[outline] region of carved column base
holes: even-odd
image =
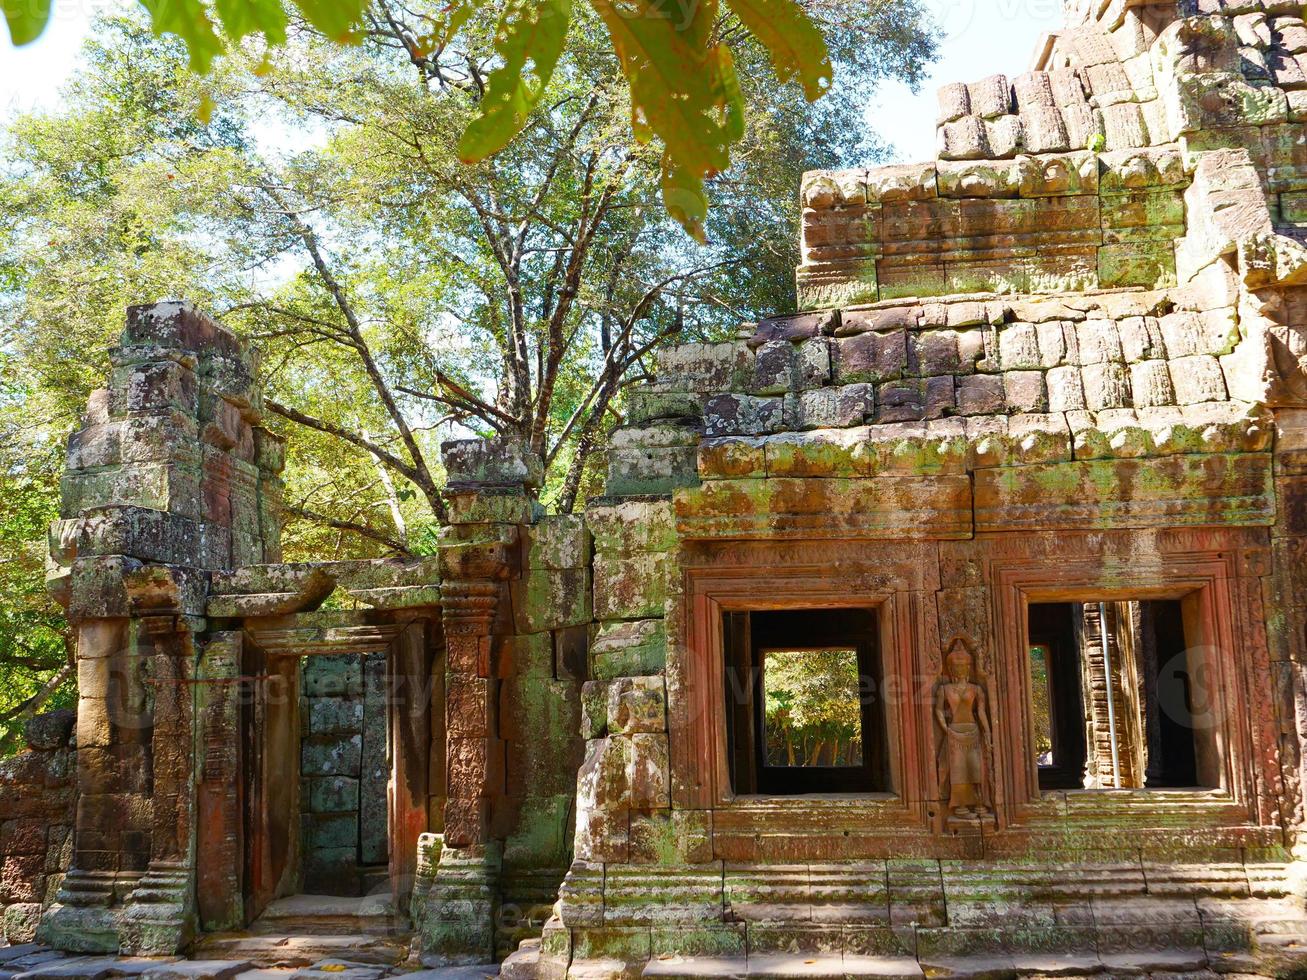
[[[430,888],[422,896],[415,888],[415,941],[422,963],[427,966],[480,964],[494,962],[496,920],[498,915],[501,854],[498,842],[476,847],[460,848],[442,847]],[[419,915],[418,903],[426,905]]]
[[[119,884],[118,877],[114,872],[91,872],[72,869],[67,874],[53,904],[43,914],[37,929],[37,941],[58,950],[85,953],[117,953],[120,947],[119,924],[121,909],[113,907],[115,892]]]
[[[192,945],[196,932],[196,914],[192,897],[193,868],[183,862],[153,861],[128,900],[121,919],[121,948],[124,953],[136,955],[169,955],[184,952]]]
[[[429,832],[418,835],[418,840],[414,883],[410,899],[410,915],[415,929],[420,928],[427,909],[427,900],[434,884],[439,860],[443,845],[443,835]]]

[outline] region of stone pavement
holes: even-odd
[[[289,965],[301,957],[293,943],[286,946],[285,965],[261,966],[249,960],[198,959],[91,956],[62,953],[34,943],[0,947],[0,980],[114,980],[118,978],[138,978],[142,980],[375,980],[402,975],[408,980],[489,980],[499,974],[499,967],[495,964],[419,969],[409,969],[393,964],[364,963],[336,958],[319,959],[308,965]]]
[[[1109,955],[1056,953],[934,959],[813,952],[716,957],[657,956],[638,973],[645,980],[822,980],[952,978],[975,980],[1040,980],[1053,977],[1142,978],[1201,980],[1256,980],[1303,975],[1295,953],[1300,955],[1303,937],[1285,936],[1287,957],[1278,962],[1268,949],[1255,959],[1208,953],[1202,948]],[[396,976],[408,980],[540,980],[539,941],[528,941],[501,966],[492,964],[416,969],[395,965],[326,958],[307,965],[262,966],[247,960],[87,956],[57,952],[35,943],[0,947],[0,980],[113,980],[132,977],[141,980],[385,980]],[[574,960],[567,975],[588,980],[632,980],[637,974],[619,960]],[[284,964],[303,957],[288,936]]]
[[[656,956],[633,970],[616,958],[572,959],[565,976],[582,980],[627,980],[639,974],[640,980],[922,980],[927,977],[956,980],[1040,980],[1056,977],[1080,977],[1173,980],[1257,980],[1307,976],[1300,959],[1307,951],[1305,936],[1287,934],[1277,937],[1279,942],[1260,943],[1254,954],[1231,954],[1198,948],[1124,951],[1094,950],[974,954],[966,957],[844,954],[838,950],[747,953],[743,955]],[[540,940],[525,941],[500,967],[501,980],[550,980],[561,975],[556,964],[540,958]]]

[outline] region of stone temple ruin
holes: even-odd
[[[1279,0],[1071,0],[1066,30],[1043,44],[1031,72],[942,89],[938,161],[806,177],[799,314],[747,326],[736,341],[666,350],[610,443],[606,494],[575,516],[545,516],[535,501],[541,462],[504,442],[458,441],[444,446],[452,515],[434,559],[283,564],[278,547],[282,441],[264,427],[254,352],[193,308],[166,303],[130,310],[110,380],[69,442],[63,518],[51,531],[51,582],[76,633],[80,698],[75,718],[38,719],[27,751],[0,770],[0,900],[10,951],[0,951],[6,979],[50,958],[65,978],[107,975],[93,954],[189,955],[211,961],[310,965],[328,957],[385,965],[505,962],[515,978],[1119,975],[1289,976],[1307,964],[1307,812],[1307,34],[1300,5]],[[821,654],[857,669],[856,744],[796,752],[769,728],[770,681],[790,663]]]

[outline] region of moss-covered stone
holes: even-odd
[[[511,586],[514,614],[518,629],[523,633],[535,633],[568,627],[589,622],[592,617],[591,595],[591,573],[589,567],[554,568],[538,567],[526,569],[520,579],[514,581]]]
[[[593,535],[596,553],[602,555],[621,555],[639,552],[665,552],[674,548],[677,541],[671,497],[656,497],[648,499],[611,500],[602,498],[589,504],[586,513],[586,521]]]
[[[567,569],[584,567],[590,560],[590,535],[582,515],[557,515],[544,518],[528,529],[523,538],[524,562],[527,568]]]
[[[1171,240],[1156,242],[1140,242],[1106,245],[1098,250],[1098,282],[1104,288],[1136,286],[1152,289],[1175,285],[1176,281],[1175,260],[1175,250]]]
[[[668,557],[663,553],[633,553],[625,558],[597,555],[594,564],[594,609],[596,617],[602,619],[643,619],[662,615],[667,594]]]
[[[447,494],[450,523],[455,524],[481,524],[490,523],[529,524],[543,515],[543,507],[522,488],[483,487],[475,490],[459,492],[453,490]]]
[[[698,483],[696,447],[692,446],[678,446],[663,448],[637,448],[609,449],[608,454],[608,475],[605,492],[612,496],[644,495],[668,493],[681,487],[692,486]]]
[[[666,658],[666,642],[662,618],[619,622],[610,622],[601,624],[591,649],[593,675],[599,679],[651,675],[663,670]]]

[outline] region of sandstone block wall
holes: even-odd
[[[76,802],[74,713],[66,710],[35,717],[27,723],[25,732],[26,750],[0,762],[0,905],[2,910],[3,938],[13,945],[32,941],[41,913],[54,899],[72,857],[72,834]]]
[[[1091,15],[1075,14],[1038,56],[1039,69],[1011,78],[999,74],[970,84],[952,83],[939,90],[939,159],[932,163],[808,175],[804,187],[803,262],[798,271],[800,306],[815,307],[968,292],[1050,292],[1133,286],[1166,286],[1185,279],[1185,213],[1181,197],[1190,178],[1183,154],[1238,147],[1249,153],[1276,228],[1300,229],[1307,176],[1299,135],[1307,116],[1307,82],[1302,74],[1302,12],[1292,5],[1243,0],[1225,5],[1112,2]]]

